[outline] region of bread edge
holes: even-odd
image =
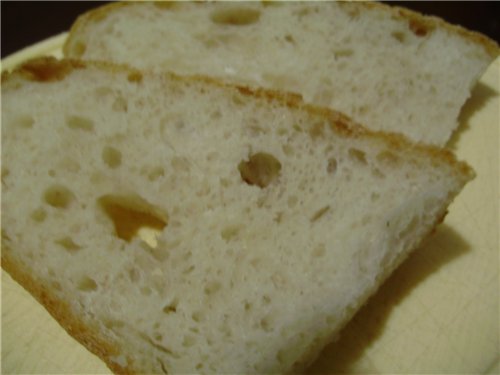
[[[403,7],[390,5],[377,2],[356,1],[357,6],[363,6],[367,9],[377,9],[382,10],[390,14],[396,18],[423,25],[432,29],[437,28],[441,28],[449,32],[477,45],[481,45],[492,60],[500,55],[500,47],[497,42],[485,35],[479,32],[467,29],[459,25],[450,23],[437,16],[431,15],[426,15]],[[70,48],[74,41],[76,33],[91,23],[100,21],[113,11],[123,7],[133,5],[135,2],[118,2],[101,6],[90,10],[77,17],[77,18],[70,28],[69,34],[62,48],[64,56],[67,56]],[[353,4],[346,4],[350,6]]]
[[[110,357],[120,354],[119,346],[110,340],[106,340],[96,329],[89,326],[82,321],[66,301],[57,297],[51,290],[49,286],[42,284],[34,279],[29,272],[23,270],[22,265],[13,260],[8,254],[9,248],[5,241],[2,240],[2,245],[1,266],[13,279],[33,296],[48,312],[63,329],[72,337],[80,343],[92,353],[101,358],[111,371],[117,374],[134,374],[130,363],[125,368],[112,361]]]
[[[321,346],[313,347],[294,363],[291,372],[285,375],[292,375],[301,374],[319,358],[326,346],[335,342],[341,338],[343,330],[347,327],[353,318],[363,306],[367,305],[370,301],[390,278],[396,269],[400,267],[410,256],[432,238],[438,227],[444,220],[448,212],[447,207],[459,193],[460,189],[450,197],[447,205],[441,213],[437,215],[433,225],[431,225],[427,233],[425,233],[419,243],[394,259],[392,263],[388,265],[384,273],[379,275],[375,286],[365,294],[358,305],[351,308],[341,326],[326,339],[326,343]]]

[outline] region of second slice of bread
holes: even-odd
[[[170,70],[182,74],[205,74],[241,84],[298,92],[307,101],[338,110],[370,128],[402,133],[416,141],[444,145],[458,124],[458,115],[472,88],[486,68],[500,54],[496,43],[479,34],[446,23],[438,18],[425,16],[399,8],[370,2],[341,2],[227,2],[149,3],[115,4],[96,9],[80,17],[73,27],[64,49],[66,56],[75,58],[107,60],[126,63],[139,67]]]
[[[2,78],[2,266],[49,310],[67,331],[119,373],[280,373],[299,370],[328,343],[397,265],[432,231],[445,215],[448,205],[474,173],[444,150],[416,145],[394,135],[368,132],[338,113],[305,105],[295,97],[228,86],[205,79],[192,79],[146,73],[106,64],[45,60],[33,61]],[[136,231],[144,225],[159,233],[155,240],[145,241]]]

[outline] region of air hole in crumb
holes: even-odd
[[[129,243],[138,233],[141,229],[147,229],[155,233],[161,232],[167,224],[168,216],[156,208],[140,197],[135,195],[125,196],[106,195],[98,199],[98,203],[106,214],[112,221],[114,225],[116,235]]]
[[[333,52],[335,59],[344,58],[352,56],[354,53],[355,52],[351,49],[343,48],[345,49],[338,49],[333,51]]]
[[[131,281],[131,282],[136,283],[140,280],[140,271],[136,268],[132,268],[128,270],[128,274]]]
[[[87,47],[85,43],[81,41],[78,41],[74,44],[72,53],[76,56],[74,57],[81,57],[85,52]]]
[[[326,248],[324,244],[320,244],[313,249],[312,254],[315,257],[320,257],[324,256],[326,252]]]
[[[102,151],[102,152],[101,156],[103,161],[109,168],[114,169],[120,166],[122,162],[122,156],[121,152],[117,149],[113,147],[109,146],[105,146]]]
[[[193,336],[189,335],[185,335],[183,340],[182,342],[182,346],[185,347],[190,347],[196,344],[196,338]]]
[[[152,289],[149,287],[145,286],[140,289],[141,294],[145,296],[148,296],[152,294]]]
[[[284,36],[284,40],[289,43],[293,44],[297,43],[296,42],[292,35],[288,34],[287,34]]]
[[[132,72],[128,74],[127,79],[129,82],[134,83],[138,83],[142,82],[143,76],[140,72]]]
[[[30,214],[31,219],[39,223],[43,222],[46,219],[47,215],[46,211],[42,208],[39,208],[35,210]]]
[[[241,226],[237,225],[230,225],[226,227],[221,231],[221,236],[224,241],[228,242],[235,238],[239,233],[241,229]]]
[[[13,119],[12,123],[15,127],[23,129],[28,129],[32,128],[35,121],[32,115],[18,115]]]
[[[120,95],[118,97],[117,95],[112,105],[112,109],[117,112],[127,112],[128,108],[128,104],[126,99]]]
[[[225,178],[221,178],[220,181],[221,186],[225,188],[227,188],[231,186],[231,182],[230,180]]]
[[[151,181],[155,181],[160,178],[164,176],[165,172],[163,167],[161,166],[157,166],[159,167],[155,167],[149,171],[148,175],[148,179]]]
[[[89,132],[93,131],[94,127],[94,122],[90,119],[85,117],[73,115],[71,116],[67,116],[66,119],[66,125],[71,129],[76,130],[80,130],[84,131]]]
[[[163,309],[162,310],[165,314],[176,313],[177,311],[178,304],[178,300],[174,298],[169,304],[165,305]]]
[[[260,11],[253,9],[245,7],[233,7],[235,6],[224,9],[219,9],[211,13],[210,17],[212,21],[217,24],[239,26],[249,25],[258,22],[260,15]]]
[[[260,327],[263,331],[268,332],[272,331],[272,324],[271,319],[269,316],[265,316],[267,317],[262,318],[259,323]]]
[[[416,19],[411,19],[409,22],[409,28],[416,36],[421,37],[422,37],[428,34],[431,30],[431,28],[427,25],[420,21]]]
[[[293,147],[287,144],[284,144],[282,147],[283,152],[288,156],[292,156],[294,155],[294,151]]]
[[[318,220],[330,210],[330,206],[328,205],[324,207],[315,212],[312,216],[310,220],[312,222],[314,222]]]
[[[46,190],[43,197],[45,202],[51,206],[57,208],[67,208],[73,200],[74,196],[72,192],[67,188],[61,185],[54,185]]]
[[[278,211],[273,218],[273,221],[279,224],[282,221],[284,213],[282,211]]]
[[[217,110],[213,111],[210,115],[211,118],[217,120],[215,119],[220,119],[222,116],[222,114],[220,110]]]
[[[255,268],[259,268],[258,267],[261,262],[261,259],[259,258],[252,258],[254,259],[250,260],[250,265]]]
[[[271,299],[268,295],[264,295],[262,298],[263,303],[266,305],[270,304],[271,300]]]
[[[178,157],[176,156],[171,159],[171,165],[176,172],[185,172],[190,170],[190,165],[188,160],[184,157]]]
[[[187,275],[194,271],[196,266],[192,265],[190,266],[184,270],[183,269],[182,274]]]
[[[335,173],[335,172],[337,169],[337,160],[334,158],[329,158],[327,164],[327,172],[331,174]]]
[[[366,164],[367,163],[366,156],[365,152],[355,148],[351,148],[350,150],[349,148],[348,154],[351,159],[362,164]]]
[[[75,253],[82,248],[80,246],[74,242],[72,238],[68,237],[64,237],[60,239],[55,241],[55,243],[59,245],[63,248],[69,253]]]
[[[193,321],[198,322],[204,321],[203,320],[204,318],[204,314],[200,311],[194,311],[191,316]]]
[[[308,130],[310,136],[314,139],[320,137],[324,137],[325,125],[325,123],[321,121],[318,121],[311,125],[309,129]]]
[[[87,276],[85,276],[79,281],[78,285],[78,289],[81,291],[85,292],[89,292],[97,290],[97,283],[91,278]]]
[[[220,156],[218,152],[214,151],[208,153],[206,158],[208,162],[209,161],[213,161],[216,160]]]
[[[406,33],[405,33],[401,31],[393,31],[392,33],[391,31],[391,36],[398,41],[398,42],[403,43],[406,41]]]
[[[5,179],[10,175],[10,171],[8,167],[2,166],[1,171],[1,176],[2,184],[6,183],[5,182]]]
[[[220,282],[216,281],[210,281],[212,282],[208,282],[204,289],[204,293],[208,296],[210,296],[214,294],[221,289],[222,286]]]
[[[385,174],[379,169],[378,168],[374,168],[372,171],[372,174],[376,177],[381,179],[385,178]]]
[[[163,337],[160,333],[155,333],[153,337],[154,337],[154,340],[159,341],[161,341]]]
[[[260,152],[250,156],[248,161],[241,161],[238,166],[241,178],[249,185],[256,185],[262,188],[267,187],[271,182],[277,178],[281,169],[281,163],[272,155],[264,152]]]

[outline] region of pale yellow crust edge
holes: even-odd
[[[362,6],[368,9],[379,9],[391,14],[393,17],[406,20],[410,23],[413,22],[423,25],[430,29],[441,28],[447,31],[471,42],[482,46],[487,54],[493,59],[500,55],[500,47],[495,41],[484,35],[478,32],[470,30],[458,25],[452,24],[439,17],[430,15],[425,15],[409,9],[397,6],[393,6],[376,2],[360,1],[356,1],[354,6]],[[68,37],[63,46],[63,52],[66,57],[76,35],[76,33],[93,22],[97,22],[108,16],[108,14],[117,9],[135,4],[133,2],[119,2],[102,6],[91,10],[79,16],[71,27]],[[353,6],[351,2],[346,2],[346,6]],[[165,1],[165,3],[171,4],[171,2]],[[197,3],[202,4],[203,2]]]

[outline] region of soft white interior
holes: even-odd
[[[404,20],[388,8],[341,2],[286,2],[280,5],[267,5],[263,2],[231,4],[224,1],[208,4],[177,4],[167,7],[144,4],[122,7],[74,31],[66,52],[69,56],[125,62],[140,67],[171,70],[185,74],[203,74],[221,77],[239,83],[289,90],[299,93],[308,101],[331,107],[372,128],[403,133],[415,140],[444,145],[456,127],[458,114],[476,81],[492,60],[485,48],[444,27],[432,28],[421,22]]]
[[[378,285],[396,263],[428,233],[465,180],[446,161],[417,150],[395,148],[380,138],[331,132],[324,117],[207,84],[146,75],[140,82],[125,73],[112,73],[92,68],[76,70],[59,82],[22,84],[2,92],[2,216],[4,251],[28,268],[38,282],[69,302],[86,324],[99,327],[105,337],[120,343],[123,353],[112,360],[149,373],[256,373],[288,371],[295,362],[325,344]],[[113,220],[114,212],[161,229],[155,248],[137,236],[120,239]],[[243,181],[241,167],[257,154],[261,163]],[[266,172],[265,187],[252,184],[253,177]]]

